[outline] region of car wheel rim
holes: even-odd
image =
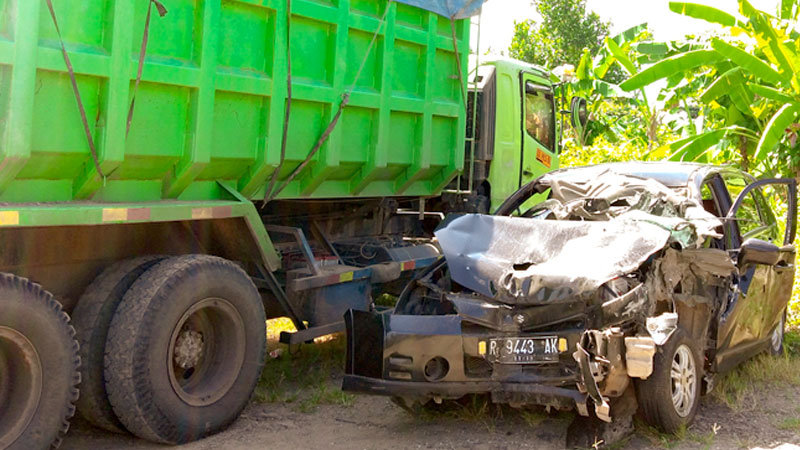
[[[0,326],[0,448],[6,448],[15,442],[23,433],[35,414],[41,397],[43,374],[41,361],[35,347],[22,333],[12,328]]]
[[[783,339],[784,325],[783,321],[783,317],[780,322],[773,331],[771,338],[771,344],[773,351],[777,353],[780,351]]]
[[[246,343],[243,320],[233,305],[224,299],[216,298],[209,298],[197,302],[184,313],[173,330],[167,356],[170,382],[176,394],[186,403],[193,406],[207,406],[213,404],[225,395],[235,383],[243,365]]]
[[[677,414],[681,417],[686,417],[690,414],[695,402],[697,391],[697,379],[695,362],[690,348],[686,344],[681,344],[676,351],[672,363],[670,375],[671,375],[671,389],[673,405]]]

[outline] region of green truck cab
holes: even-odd
[[[349,309],[373,309],[372,295],[393,291],[441,256],[430,240],[429,226],[449,211],[493,211],[504,197],[535,176],[558,167],[558,107],[548,72],[514,60],[484,64],[478,80],[468,72],[471,20],[439,15],[434,2],[370,0],[153,0],[143,1],[0,0],[0,449],[43,448],[59,442],[75,409],[93,425],[163,443],[189,442],[225,428],[246,405],[265,362],[265,318],[289,316],[299,331],[280,336],[285,343],[300,343],[344,329],[342,314]]]
[[[477,92],[479,99],[479,129],[475,161],[476,173],[474,190],[486,195],[489,201],[489,210],[493,211],[512,193],[545,172],[559,168],[558,100],[550,73],[544,69],[520,61],[499,59],[487,64],[478,71],[480,79]]]

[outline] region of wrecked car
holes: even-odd
[[[796,182],[792,179],[757,180],[733,168],[684,163],[617,163],[554,171],[530,183],[508,198],[493,215],[470,214],[448,217],[435,233],[444,257],[406,286],[392,314],[351,310],[346,315],[348,351],[344,391],[390,396],[401,405],[409,406],[479,393],[490,394],[492,401],[519,407],[537,405],[578,411],[578,419],[607,431],[612,423],[624,428],[637,408],[648,423],[668,433],[692,422],[702,393],[711,389],[715,377],[760,352],[782,353],[784,323],[794,277],[796,218]],[[784,192],[789,211],[784,224],[777,220],[765,190]]]

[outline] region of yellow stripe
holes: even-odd
[[[213,210],[210,206],[205,208],[196,208],[192,209],[192,219],[209,219],[213,218]]]
[[[102,218],[103,222],[114,221],[126,221],[128,214],[128,208],[104,208],[102,214]]]
[[[341,274],[340,275],[339,281],[341,282],[345,282],[352,281],[354,277],[354,273],[352,272],[349,272]]]
[[[0,226],[4,226],[19,225],[19,211],[0,211]]]

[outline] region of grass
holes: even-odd
[[[712,392],[712,396],[735,411],[756,410],[759,405],[758,389],[778,385],[800,385],[800,330],[792,329],[786,331],[785,340],[786,354],[782,357],[774,357],[764,354],[760,355],[741,365],[731,372],[717,380],[717,384]]]
[[[268,344],[269,356],[256,388],[254,396],[256,401],[264,403],[282,403],[295,405],[298,411],[308,413],[313,412],[320,404],[330,404],[348,407],[354,403],[354,396],[344,393],[335,381],[343,371],[346,341],[342,334],[315,339],[315,345],[286,346],[277,342],[281,331],[294,331],[293,325],[287,318],[268,320]]]
[[[790,418],[785,418],[778,424],[778,428],[784,430],[795,431],[800,431],[800,418],[796,417],[792,417]]]

